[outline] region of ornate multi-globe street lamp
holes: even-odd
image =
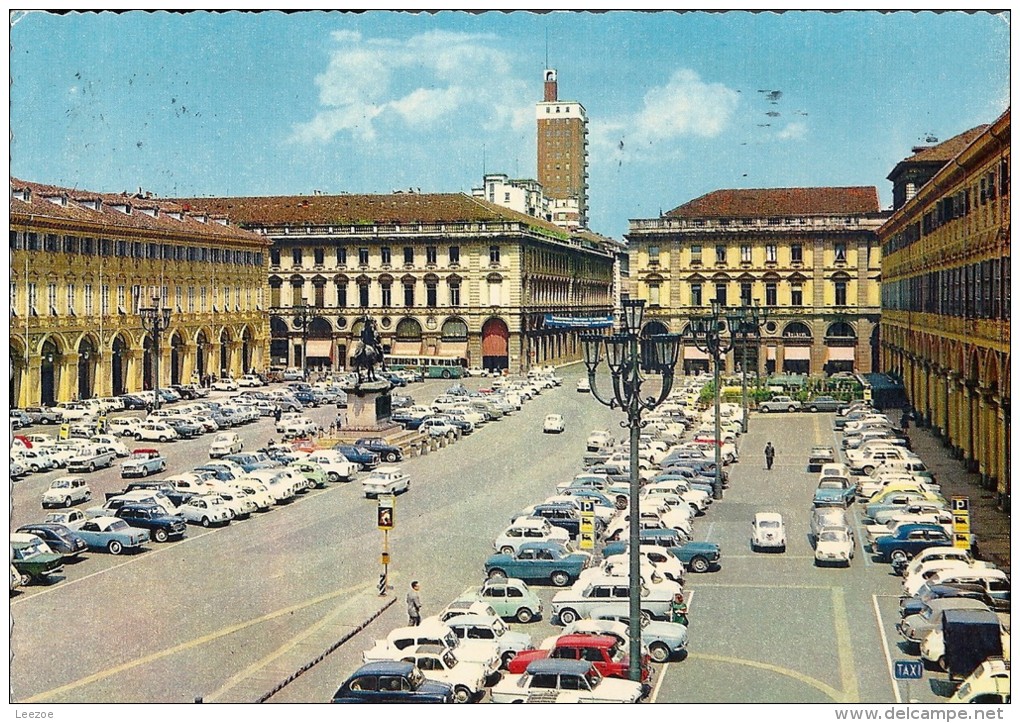
[[[642,412],[653,410],[665,400],[671,391],[680,343],[679,335],[665,334],[640,337],[645,300],[628,299],[623,301],[623,330],[608,336],[589,334],[581,336],[585,364],[592,396],[606,407],[624,410],[628,418],[619,424],[629,429],[630,475],[628,510],[629,516],[629,678],[637,682],[641,681],[641,657],[640,502],[640,484],[638,450],[641,429],[648,423],[641,420]],[[598,393],[596,382],[596,371],[603,358],[603,351],[611,375],[613,395],[607,398]],[[641,398],[641,386],[648,381],[642,374],[661,375],[661,384],[656,395]]]
[[[741,433],[746,434],[748,429],[747,352],[748,344],[753,341],[756,345],[761,339],[760,327],[767,321],[769,313],[768,307],[761,307],[757,298],[751,305],[744,304],[727,314],[727,318],[731,335],[739,340],[741,348],[741,366],[742,410]]]
[[[159,409],[161,404],[159,370],[160,354],[160,340],[162,332],[169,328],[171,317],[171,307],[161,306],[162,300],[159,294],[154,291],[151,296],[152,306],[139,306],[139,315],[144,329],[152,335],[153,343],[152,347],[153,363],[154,408]]]

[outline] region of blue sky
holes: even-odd
[[[941,140],[996,117],[1009,105],[1009,15],[946,13],[627,13],[374,13],[159,13],[26,15],[11,28],[11,173],[27,180],[111,192],[144,188],[161,196],[291,194],[321,192],[382,193],[413,186],[425,192],[470,192],[485,171],[536,178],[534,104],[542,99],[542,72],[547,63],[558,71],[560,99],[581,101],[590,118],[590,205],[592,230],[622,239],[629,218],[649,218],[715,189],[837,185],[877,185],[884,206],[892,202],[888,171],[930,134]]]

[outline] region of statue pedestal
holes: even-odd
[[[392,386],[388,381],[381,380],[342,386],[347,396],[346,420],[339,432],[343,436],[386,436],[403,430],[401,425],[391,421],[391,402],[389,393]]]

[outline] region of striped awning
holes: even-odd
[[[421,356],[421,341],[394,341],[391,347],[390,355],[395,356]]]
[[[827,349],[827,357],[829,361],[855,361],[855,347],[851,346],[829,346]]]
[[[306,356],[311,357],[319,357],[332,358],[333,341],[329,339],[307,339],[307,351]]]
[[[467,358],[467,352],[468,344],[465,340],[464,342],[440,342],[437,352],[439,357],[460,358]]]

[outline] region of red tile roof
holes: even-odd
[[[959,134],[939,144],[928,147],[920,147],[913,149],[915,153],[902,161],[908,163],[915,162],[948,162],[974,141],[982,132],[988,128],[988,124],[983,124]]]
[[[877,187],[819,187],[813,188],[727,189],[714,191],[684,204],[666,213],[665,217],[684,218],[749,218],[876,213],[880,210]]]
[[[71,223],[90,224],[156,234],[171,234],[187,236],[196,240],[212,238],[267,246],[271,242],[268,238],[245,230],[231,223],[224,225],[215,221],[215,217],[205,209],[187,207],[168,199],[154,198],[123,193],[117,194],[103,193],[30,182],[11,177],[10,213],[13,221],[19,215]],[[131,212],[126,214],[116,208],[129,205]],[[22,200],[22,193],[28,190],[28,200]],[[95,201],[101,202],[98,210],[91,205]],[[204,215],[207,221],[201,221],[195,217]],[[181,215],[179,220],[169,214]],[[146,213],[144,208],[156,214]]]

